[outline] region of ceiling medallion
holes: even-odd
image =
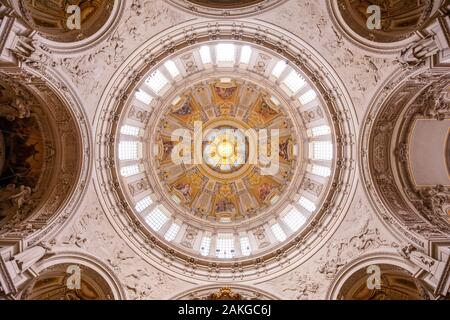
[[[245,164],[248,158],[248,141],[242,131],[234,127],[225,126],[225,127],[220,126],[213,129],[206,134],[203,144],[203,159],[210,168],[223,174],[235,172]]]
[[[198,84],[195,88],[189,87],[178,95],[161,118],[156,133],[155,143],[158,147],[155,164],[162,187],[161,198],[168,197],[177,207],[181,206],[193,215],[209,221],[225,222],[234,222],[251,218],[261,214],[279,200],[281,195],[288,187],[297,165],[297,151],[299,147],[296,142],[298,136],[282,106],[277,98],[268,94],[263,88],[257,87],[251,96],[253,100],[247,106],[239,105],[249,94],[245,89],[243,82],[236,79],[223,78],[214,80],[208,84]],[[201,95],[198,88],[202,88]]]

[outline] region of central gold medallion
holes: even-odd
[[[246,163],[246,141],[244,133],[235,128],[229,127],[218,127],[207,132],[203,150],[203,156],[206,163],[209,167],[218,172],[227,173],[234,172]]]
[[[219,143],[219,144],[217,148],[218,155],[222,157],[222,159],[228,162],[231,157],[234,153],[234,148],[233,144],[232,144],[226,140],[222,141],[224,142]]]

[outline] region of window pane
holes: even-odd
[[[202,256],[208,256],[209,254],[211,243],[211,238],[207,236],[204,236],[202,239],[201,243],[200,252]]]
[[[170,60],[168,60],[164,65],[171,75],[173,79],[180,75],[180,73],[174,61]]]
[[[277,223],[273,225],[272,224],[271,229],[272,231],[275,236],[276,239],[281,242],[287,239],[286,235],[279,224]]]
[[[304,105],[309,103],[316,99],[317,95],[315,91],[311,89],[304,94],[299,97],[300,102]]]
[[[244,46],[241,48],[241,52],[240,63],[247,64],[249,63],[251,56],[252,52],[252,48],[251,50],[250,46]]]
[[[333,156],[333,150],[331,142],[327,141],[315,141],[317,142],[313,142],[313,159],[320,160],[332,160]]]
[[[312,128],[308,129],[308,135],[311,137],[316,137],[330,134],[331,132],[331,130],[329,126],[323,125],[325,126],[319,126]]]
[[[331,169],[327,167],[317,165],[313,165],[311,170],[313,174],[315,174],[319,176],[326,177],[330,176],[331,172]]]
[[[234,243],[234,239],[233,235],[218,235],[218,236],[216,240],[216,256],[219,258],[226,259],[233,258],[235,254]]]
[[[138,160],[139,158],[139,142],[133,141],[123,141],[119,143],[119,159],[122,160]]]
[[[150,104],[153,99],[150,95],[142,90],[139,90],[139,91],[135,93],[135,98],[141,102],[148,105],[149,104]]]
[[[210,48],[207,46],[202,46],[199,51],[201,58],[203,64],[211,64],[212,61],[211,58]]]
[[[217,47],[217,61],[220,62],[234,62],[235,60],[235,48],[233,44],[218,44]]]
[[[304,225],[306,219],[297,209],[293,208],[283,217],[283,222],[294,232],[300,229],[300,227]]]
[[[121,171],[121,175],[124,177],[128,177],[140,173],[140,170],[139,165],[130,165],[132,166],[122,167],[120,171]]]
[[[121,134],[132,136],[138,136],[140,132],[140,128],[132,126],[126,125],[125,125],[121,127]]]
[[[136,204],[135,208],[139,213],[143,211],[150,206],[153,202],[149,195],[138,202]]]
[[[296,72],[292,70],[283,82],[293,94],[299,91],[302,87],[306,85],[306,83],[305,79]]]
[[[285,61],[279,61],[275,66],[273,70],[272,71],[272,75],[276,77],[277,78],[279,78],[282,73],[285,69],[287,65]]]
[[[145,82],[154,92],[158,94],[167,83],[168,85],[168,81],[164,76],[159,70],[157,70],[150,75]]]
[[[174,223],[173,223],[168,230],[164,236],[167,241],[171,241],[174,240],[180,229],[180,226],[178,224]]]
[[[308,199],[304,197],[301,197],[298,203],[304,208],[308,211],[311,212],[315,211],[316,209],[316,207],[314,203]]]
[[[145,218],[147,224],[155,231],[159,231],[163,225],[167,222],[168,218],[163,212],[161,212],[159,208],[157,208]]]
[[[247,256],[249,256],[251,253],[250,242],[248,237],[241,237],[240,239],[240,243],[242,255]]]

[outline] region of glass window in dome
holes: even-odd
[[[153,99],[149,94],[142,90],[140,90],[135,93],[135,98],[141,102],[147,105],[151,103]]]
[[[129,166],[123,167],[120,169],[121,174],[123,177],[127,177],[135,175],[140,173],[140,166],[138,165],[133,165]]]
[[[121,141],[119,144],[119,159],[122,160],[138,160],[140,156],[140,149],[141,144],[139,142],[135,141]]]
[[[247,236],[244,236],[240,237],[240,243],[242,255],[247,256],[248,256],[251,254],[251,250],[249,238]]]
[[[306,85],[306,81],[305,80],[301,75],[294,71],[291,71],[289,74],[283,82],[286,86],[291,92],[291,93],[295,93],[299,91],[300,89]]]
[[[122,126],[120,132],[124,135],[135,136],[135,137],[139,136],[140,130],[140,128],[132,126],[127,125],[123,125],[125,126]]]
[[[243,46],[241,49],[240,63],[247,64],[250,62],[251,54],[252,54],[252,50],[250,46]]]
[[[316,205],[310,200],[304,197],[301,197],[299,201],[298,200],[299,205],[300,205],[305,209],[310,212],[312,212],[316,210]]]
[[[297,209],[293,208],[292,208],[282,219],[285,224],[294,232],[299,230],[301,226],[303,226],[306,220],[306,218]]]
[[[217,47],[216,53],[218,62],[223,62],[227,63],[236,61],[235,60],[235,48],[234,44],[218,44]]]
[[[330,127],[326,125],[322,125],[324,126],[319,126],[308,129],[308,135],[311,137],[317,137],[327,135],[331,133]]]
[[[315,91],[312,88],[305,93],[299,97],[300,102],[304,105],[305,105],[311,102],[316,99],[317,95]]]
[[[168,60],[168,61],[164,63],[164,65],[169,72],[172,78],[175,78],[180,75],[180,72],[174,61],[170,60]]]
[[[146,79],[145,83],[154,92],[158,94],[159,94],[162,89],[168,84],[168,80],[164,77],[164,75],[158,70],[154,72]]]
[[[167,222],[168,218],[159,208],[155,208],[145,219],[146,223],[155,231],[159,231],[163,225]]]
[[[147,196],[141,200],[137,202],[135,208],[139,213],[143,211],[150,206],[153,202],[149,195]]]
[[[200,250],[201,255],[204,256],[208,256],[209,254],[211,243],[211,237],[207,236],[204,236],[201,241]]]
[[[313,159],[320,160],[332,160],[333,156],[333,148],[331,142],[327,141],[316,141],[314,142],[313,143]]]
[[[280,62],[279,60],[275,66],[272,71],[272,75],[278,78],[280,77],[282,73],[285,69],[287,65],[285,61],[281,60]]]
[[[272,224],[271,229],[276,239],[281,242],[285,241],[287,237],[286,236],[285,232],[282,230],[281,226],[277,223],[273,225]]]
[[[203,64],[211,64],[212,62],[210,50],[211,49],[207,46],[202,46],[199,51],[201,59]]]
[[[329,177],[331,174],[331,169],[328,167],[321,166],[317,165],[312,165],[312,167],[311,172],[316,175],[324,177]]]
[[[233,235],[223,234],[225,235],[218,235],[217,239],[216,240],[216,255],[218,258],[225,259],[233,258],[235,254],[234,239]]]
[[[177,235],[180,229],[180,225],[173,223],[167,231],[164,237],[166,241],[173,241]]]

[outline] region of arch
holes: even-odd
[[[43,144],[46,160],[53,159],[54,163],[48,168],[44,175],[48,182],[39,181],[42,186],[42,195],[34,203],[31,196],[27,214],[23,214],[23,210],[2,227],[1,240],[22,238],[28,248],[46,236],[67,220],[79,203],[84,192],[84,186],[89,170],[88,153],[84,152],[89,148],[89,132],[85,122],[81,121],[83,112],[78,102],[66,85],[55,75],[50,72],[45,76],[26,66],[21,71],[12,73],[1,72],[10,83],[24,83],[28,94],[34,97],[35,101],[34,110],[29,114],[45,120],[47,124],[41,123],[41,127],[50,134],[47,144]],[[23,107],[27,108],[26,102]]]
[[[411,147],[409,138],[415,119],[433,119],[442,118],[445,108],[445,104],[439,104],[439,98],[448,81],[448,77],[444,70],[436,69],[430,72],[422,64],[422,68],[405,68],[388,80],[375,96],[366,115],[361,135],[361,175],[371,200],[382,220],[397,231],[405,241],[412,241],[416,246],[423,247],[429,239],[448,239],[448,224],[445,220],[445,213],[438,209],[437,202],[442,201],[440,188],[428,190],[416,185],[411,174],[409,161]]]
[[[9,5],[25,23],[25,24],[35,31],[33,36],[48,49],[57,54],[75,54],[93,47],[104,40],[116,29],[125,8],[125,1],[120,1],[100,0],[92,1],[78,0],[78,3],[65,1],[58,4],[53,3],[49,6],[49,2],[40,0],[36,1],[25,0],[15,1],[7,0]],[[66,12],[69,5],[75,5],[80,6],[80,14],[81,20],[86,19],[81,24],[81,29],[76,29],[70,30],[67,24],[68,18],[73,14]]]
[[[350,262],[338,271],[326,294],[326,300],[340,300],[340,293],[346,283],[348,282],[352,275],[361,270],[367,269],[369,266],[378,265],[391,265],[406,270],[409,274],[414,274],[420,269],[408,260],[407,260],[400,256],[399,252],[395,248],[379,250],[376,249],[368,251],[359,257]]]
[[[445,1],[422,1],[413,3],[406,1],[397,2],[385,1],[380,5],[381,13],[381,29],[368,30],[367,21],[371,14],[366,12],[370,5],[379,5],[380,1],[362,0],[353,1],[345,0],[327,0],[327,7],[331,17],[335,25],[353,44],[371,52],[378,54],[387,54],[396,53],[413,41],[420,39],[415,33],[426,25],[444,2]]]
[[[106,294],[110,293],[113,295],[109,298],[116,300],[123,300],[127,299],[126,293],[119,280],[114,273],[105,263],[93,256],[81,250],[68,250],[64,248],[52,248],[53,255],[43,260],[36,264],[35,271],[40,276],[44,275],[49,270],[53,269],[53,273],[57,272],[59,279],[63,278],[66,279],[69,274],[67,271],[68,266],[81,266],[81,279],[83,276],[83,271],[90,277],[91,289],[103,290],[102,295],[96,295],[98,298],[107,299]],[[25,293],[33,297],[32,293],[27,293],[27,290],[31,291],[35,283],[35,279],[27,284],[20,294],[23,298]],[[77,295],[71,291],[70,295]],[[58,284],[64,286],[64,283]]]

